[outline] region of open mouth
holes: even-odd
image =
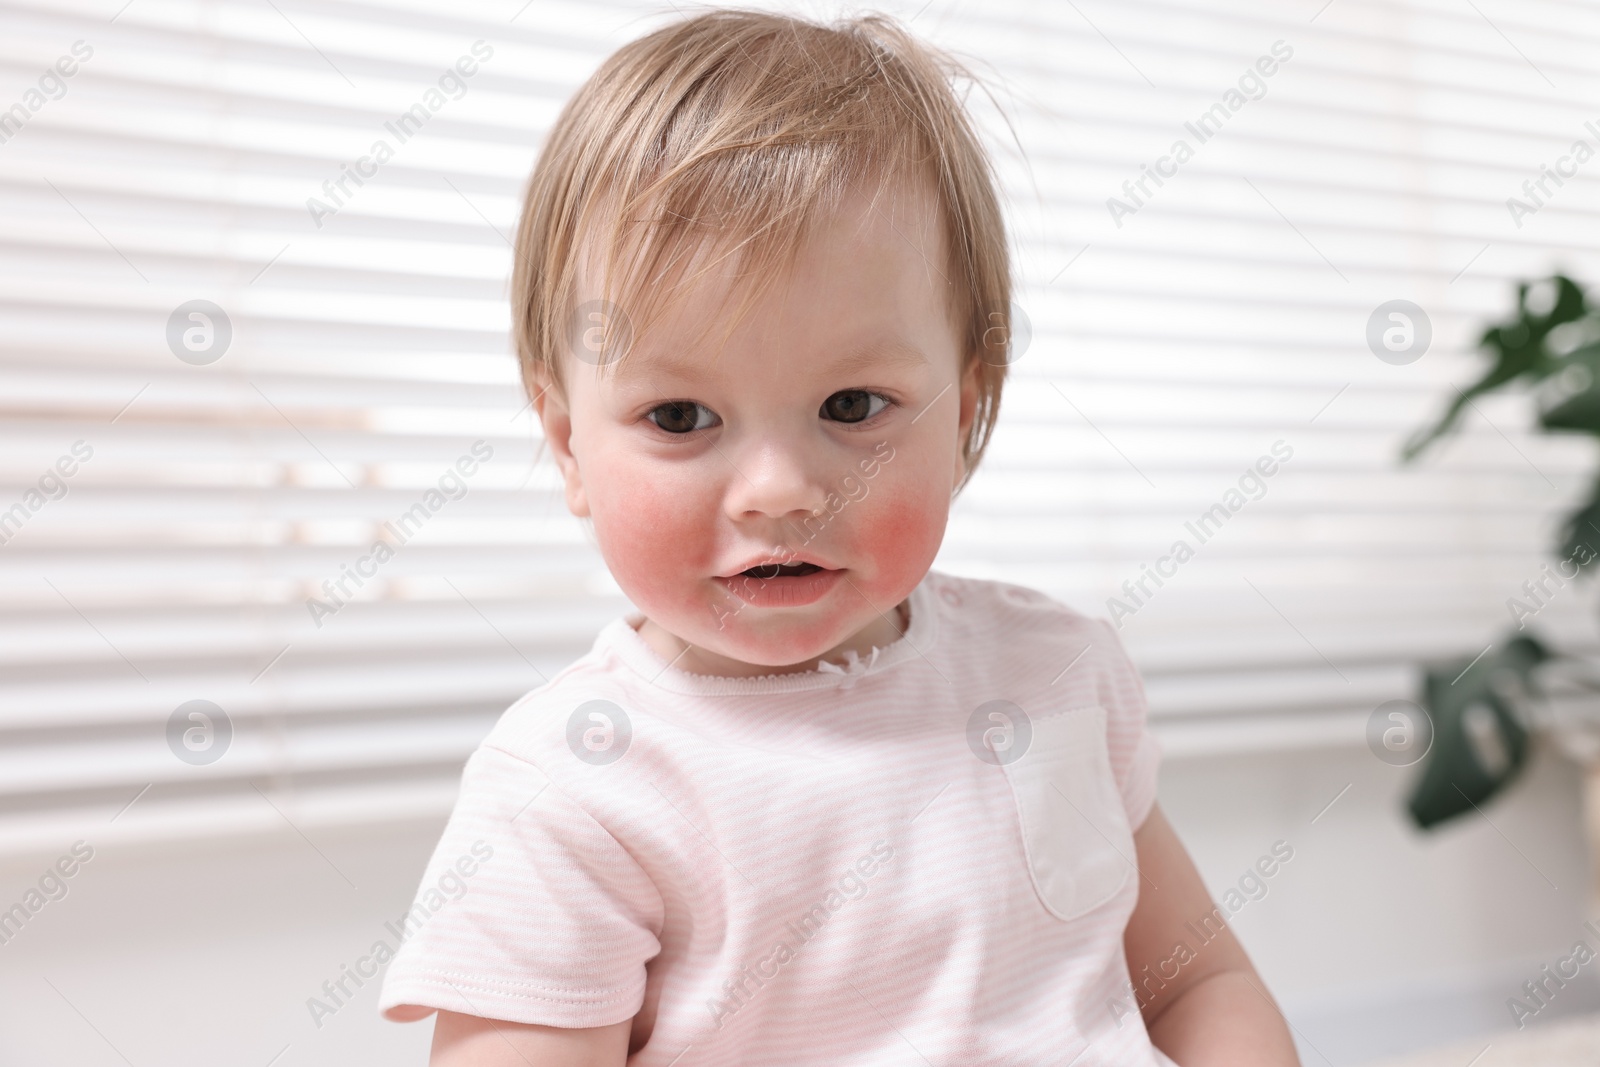
[[[800,577],[816,573],[822,569],[813,563],[804,563],[782,564],[774,563],[768,565],[752,567],[739,573],[743,576],[763,580],[771,580],[784,577]]]
[[[817,603],[834,593],[846,579],[846,571],[810,561],[798,560],[780,562],[769,557],[766,562],[758,562],[744,569],[718,579],[728,593],[751,607],[778,609],[803,608]]]

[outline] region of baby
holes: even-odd
[[[637,611],[609,623],[586,655],[511,706],[465,765],[460,793],[384,981],[379,1009],[393,1021],[437,1014],[432,1065],[726,1065],[1286,1065],[1298,1062],[1285,1024],[1154,800],[1159,752],[1147,728],[1143,688],[1113,629],[1028,588],[931,572],[953,498],[974,471],[993,428],[1010,352],[1011,267],[992,168],[949,80],[964,69],[879,15],[827,26],[767,13],[727,9],[684,19],[619,49],[564,108],[533,173],[516,246],[514,318],[522,369],[573,514],[589,520],[608,568]]]

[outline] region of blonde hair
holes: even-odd
[[[979,403],[962,449],[969,478],[992,434],[1007,364],[1011,307],[1011,274],[1007,240],[992,165],[951,83],[959,75],[983,84],[950,55],[919,42],[891,17],[872,13],[826,25],[754,9],[715,9],[667,25],[615,51],[565,105],[532,172],[517,235],[512,295],[515,336],[524,384],[531,397],[542,388],[562,389],[560,352],[573,349],[580,323],[575,303],[587,238],[598,233],[606,311],[627,310],[602,328],[602,372],[625,356],[630,337],[647,328],[667,301],[666,274],[709,246],[737,258],[741,277],[756,279],[727,332],[793,257],[816,222],[832,213],[851,186],[871,179],[890,189],[920,187],[932,192],[945,236],[947,297],[961,346],[963,375],[976,365]]]

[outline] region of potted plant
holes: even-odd
[[[1599,689],[1583,663],[1529,634],[1525,620],[1543,606],[1549,578],[1540,586],[1530,582],[1508,601],[1516,625],[1477,657],[1465,656],[1425,666],[1421,697],[1432,731],[1432,742],[1407,806],[1417,826],[1428,829],[1486,802],[1515,778],[1528,760],[1530,731],[1548,723],[1547,710],[1537,698],[1550,669],[1560,663],[1572,668],[1562,674],[1576,684]],[[1412,462],[1430,445],[1453,430],[1473,399],[1516,384],[1532,390],[1544,432],[1583,433],[1600,438],[1600,315],[1588,306],[1583,289],[1560,274],[1535,284],[1519,283],[1516,311],[1506,320],[1488,327],[1478,343],[1493,361],[1481,379],[1455,396],[1435,423],[1418,431],[1403,447],[1402,460]],[[1600,558],[1600,484],[1598,480],[1562,526],[1555,571],[1561,583],[1574,580]]]

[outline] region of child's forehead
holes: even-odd
[[[604,301],[637,334],[659,330],[670,319],[677,333],[732,324],[762,300],[806,301],[812,290],[796,290],[802,284],[837,293],[855,275],[895,281],[853,294],[859,297],[921,295],[920,287],[940,299],[949,297],[948,248],[938,206],[928,187],[903,180],[892,183],[856,182],[812,215],[764,233],[748,233],[706,226],[616,226],[616,217],[597,217],[577,244],[574,302],[585,306]]]
[[[847,377],[873,370],[907,369],[927,365],[951,338],[928,336],[925,323],[939,320],[938,309],[948,306],[945,279],[925,265],[922,252],[886,223],[877,234],[855,239],[854,220],[847,218],[769,276],[758,277],[735,248],[708,241],[675,266],[674,276],[639,291],[654,300],[647,310],[625,295],[609,305],[628,337],[622,358],[604,365],[604,375],[620,384],[633,380],[699,382],[743,365],[739,353],[761,352],[759,372],[779,370],[802,377]]]
[[[813,357],[781,347],[761,352],[764,369],[783,372],[796,378],[843,379],[871,371],[925,368],[930,362],[929,356],[913,340],[893,332],[863,333],[857,342]],[[616,365],[613,380],[617,385],[638,381],[660,384],[670,382],[699,383],[713,377],[723,381],[738,362],[720,359],[727,349],[648,345],[628,360]]]
[[[694,267],[727,260],[742,268],[778,266],[806,248],[825,243],[901,240],[926,244],[943,229],[939,200],[930,175],[868,173],[852,176],[830,195],[807,198],[804,204],[788,204],[772,199],[773,189],[752,190],[747,197],[732,189],[715,198],[697,199],[694,216],[683,213],[680,204],[653,199],[622,214],[612,193],[596,194],[587,208],[574,246],[579,275],[591,282],[609,257],[613,271],[621,264],[651,262],[656,269]],[[738,210],[756,198],[769,201],[757,217]]]

